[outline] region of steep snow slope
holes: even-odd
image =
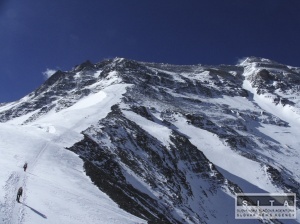
[[[265,87],[261,86],[257,86],[252,77],[258,74],[261,75],[261,71],[267,67],[271,67],[273,63],[270,61],[265,59],[264,64],[261,65],[256,62],[247,63],[247,61],[241,63],[246,66],[244,74],[246,78],[242,86],[251,93],[253,102],[261,109],[261,113],[268,112],[287,123],[287,125],[274,127],[268,124],[262,124],[262,127],[257,128],[259,131],[280,143],[281,148],[278,150],[269,150],[263,153],[268,156],[268,157],[279,163],[282,169],[293,174],[293,179],[300,183],[300,174],[299,159],[300,153],[299,149],[300,143],[299,135],[300,131],[300,118],[299,83],[300,76],[298,75],[297,79],[289,80],[295,84],[294,86],[281,77],[282,80],[275,75],[282,75],[289,76],[288,72],[289,68],[278,70],[279,65],[276,66],[268,72],[269,80],[266,81],[276,86],[278,82],[282,83],[278,89]],[[274,81],[272,76],[275,76],[276,82]],[[289,88],[285,87],[288,85],[292,86]],[[262,94],[259,92],[265,92]]]
[[[287,66],[263,58],[248,58],[239,65],[206,66],[202,65],[182,66],[164,64],[144,63],[118,58],[94,64],[86,62],[67,72],[57,72],[37,90],[18,101],[2,105],[0,109],[0,121],[4,122],[3,131],[16,127],[24,141],[24,148],[16,149],[14,141],[8,145],[4,140],[13,138],[8,130],[8,137],[1,140],[1,150],[6,147],[17,151],[7,155],[9,168],[2,181],[6,183],[2,197],[9,198],[1,202],[3,216],[5,223],[9,223],[11,214],[18,214],[22,223],[36,223],[30,221],[33,217],[45,220],[44,215],[48,217],[56,212],[60,215],[57,222],[74,223],[78,220],[87,220],[92,223],[99,219],[104,222],[134,223],[143,221],[121,210],[100,192],[104,192],[124,210],[151,223],[254,223],[262,220],[234,220],[234,199],[236,193],[287,192],[296,193],[299,201],[300,174],[298,161],[300,157],[299,100],[300,69]],[[28,207],[13,203],[9,204],[17,188],[15,183],[13,189],[7,186],[12,182],[25,181],[26,191],[24,198],[33,213],[28,212]],[[32,175],[13,169],[13,160],[17,160],[19,166],[26,160],[33,166]],[[42,202],[30,196],[35,193],[42,198],[44,187],[52,195],[51,200],[48,194]],[[298,209],[298,220],[279,220],[283,223],[300,223],[300,213]],[[71,201],[77,209],[82,209],[82,213],[73,213],[69,205]],[[108,211],[107,219],[102,219],[103,207],[114,209]],[[83,162],[71,152],[65,151],[65,147],[79,155]],[[92,181],[84,176],[82,166]],[[32,148],[28,144],[32,142],[39,146]],[[76,199],[71,195],[77,195],[80,200]],[[97,191],[93,183],[101,190]],[[263,220],[267,223],[276,221]]]
[[[42,119],[29,125],[20,125],[27,117],[20,117],[5,124],[0,124],[0,150],[1,154],[0,161],[0,181],[1,185],[0,198],[0,223],[6,224],[11,223],[33,224],[38,223],[81,223],[146,223],[141,219],[137,218],[123,211],[105,194],[100,191],[84,173],[82,160],[75,154],[65,150],[65,146],[70,146],[81,139],[80,131],[89,126],[95,119],[95,113],[98,119],[105,116],[111,105],[118,101],[126,85],[116,85],[81,100],[75,105],[58,113],[50,113]],[[16,201],[16,192],[21,185],[25,189],[20,205]],[[25,161],[29,162],[27,172],[23,172],[22,167]]]

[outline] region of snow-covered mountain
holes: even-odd
[[[183,66],[140,62],[119,58],[103,61],[94,65],[88,61],[68,71],[57,71],[41,87],[18,101],[0,105],[0,133],[1,167],[0,220],[4,223],[174,223],[244,223],[269,222],[265,220],[236,220],[234,216],[235,193],[295,192],[299,201],[300,176],[299,172],[300,146],[300,68],[288,66],[266,59],[251,57],[236,65],[207,66],[203,65],[187,65]],[[15,198],[18,186],[24,187],[23,205],[16,203]],[[271,222],[300,223],[300,209],[296,220],[274,220]],[[23,172],[22,165],[26,160],[29,164],[27,172]]]

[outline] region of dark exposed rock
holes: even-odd
[[[133,111],[138,114],[147,119],[151,121],[153,121],[153,119],[151,115],[150,113],[149,115],[147,108],[143,106],[135,106],[135,105],[131,107],[132,111]]]
[[[196,212],[194,206],[189,208],[189,197],[199,197],[199,193],[187,175],[193,177],[195,181],[200,182],[204,180],[210,183],[211,187],[209,191],[199,186],[206,195],[212,195],[219,187],[224,185],[225,179],[198,148],[191,144],[187,137],[173,130],[170,139],[170,144],[169,149],[167,148],[136,124],[125,117],[118,106],[114,105],[107,117],[99,122],[99,128],[93,127],[84,132],[84,139],[70,148],[69,149],[81,156],[85,162],[85,168],[88,174],[99,188],[106,193],[124,209],[131,213],[147,220],[151,223],[182,223],[182,219],[181,221],[170,215],[172,210],[180,207],[187,216]],[[151,197],[140,190],[133,188],[133,184],[132,179],[127,175],[132,172],[136,178],[142,180],[152,192],[163,196],[158,197],[153,195]],[[204,222],[204,219],[197,215],[193,222],[195,223]],[[232,183],[228,185],[232,190],[236,189]],[[146,111],[139,107],[138,113]],[[151,213],[147,212],[151,209]]]
[[[286,177],[289,175],[284,175],[282,174],[286,171],[282,170],[281,172],[277,169],[274,167],[270,165],[266,165],[266,170],[270,176],[270,177],[275,185],[279,187],[284,189],[285,192],[294,193],[298,192],[298,191],[300,187],[300,183],[299,183],[294,180],[290,178],[286,179]],[[297,201],[296,199],[297,206],[300,206],[300,200],[299,202],[300,196],[297,194],[296,193]]]
[[[296,192],[300,184],[294,180],[288,170],[275,168],[273,161],[262,152],[280,152],[282,145],[276,140],[261,132],[260,128],[265,125],[289,127],[289,124],[269,112],[265,111],[255,104],[247,109],[232,106],[223,98],[238,99],[245,96],[250,103],[254,95],[243,88],[243,84],[246,78],[258,94],[264,94],[276,105],[297,107],[297,100],[283,96],[290,94],[299,95],[300,69],[292,68],[269,60],[257,58],[248,58],[243,66],[222,65],[218,66],[190,65],[181,66],[165,64],[147,63],[118,58],[106,60],[93,65],[89,60],[77,66],[70,72],[58,71],[36,90],[27,96],[27,100],[20,100],[7,109],[0,111],[0,122],[5,122],[17,117],[28,115],[24,124],[32,122],[50,112],[58,112],[73,105],[81,99],[117,83],[126,83],[128,87],[119,103],[112,106],[109,114],[82,132],[84,138],[69,148],[83,159],[85,171],[99,189],[106,193],[125,210],[152,223],[210,223],[209,217],[217,217],[213,207],[207,208],[206,205],[216,203],[212,200],[219,192],[241,193],[242,189],[237,184],[225,179],[218,167],[205,157],[204,150],[193,145],[193,141],[176,126],[180,121],[194,130],[202,129],[214,136],[235,153],[266,166],[266,170],[275,185],[289,192]],[[149,129],[142,127],[132,118],[126,117],[126,112],[146,120],[148,126],[159,127],[167,132],[167,139],[159,140]],[[251,74],[243,75],[248,65],[253,67]]]
[[[257,74],[257,76],[264,80],[264,81],[268,81],[273,80],[273,76],[270,74],[268,70],[264,69],[260,70]]]

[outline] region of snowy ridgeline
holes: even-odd
[[[256,220],[235,220],[234,215],[235,193],[292,192],[297,194],[300,185],[299,164],[300,153],[299,70],[264,59],[248,58],[238,66],[179,66],[136,62],[124,59],[108,60],[97,64],[85,63],[68,72],[57,72],[37,90],[18,101],[0,106],[0,164],[0,186],[0,223],[147,223],[251,223],[260,222]],[[24,190],[20,205],[16,201],[17,190],[21,185]],[[285,223],[300,223],[300,211],[297,220],[279,220]],[[28,168],[25,173],[21,167],[28,161]]]
[[[80,130],[84,130],[93,120],[96,112],[98,119],[105,115],[110,108],[110,105],[117,103],[125,86],[115,86],[107,90],[107,96],[102,92],[85,99],[72,107],[60,113],[49,114],[44,120],[24,126],[19,125],[25,117],[20,117],[7,123],[0,124],[0,149],[1,153],[0,162],[0,182],[1,186],[0,197],[0,223],[7,224],[20,223],[24,224],[43,223],[67,223],[71,224],[94,223],[146,223],[142,220],[124,211],[105,194],[100,191],[85,174],[83,168],[83,161],[75,154],[64,148],[73,144],[81,139]],[[20,186],[24,187],[20,205],[16,201],[17,191]],[[22,168],[26,160],[28,164],[28,168],[25,173]],[[102,108],[101,112],[97,109]]]

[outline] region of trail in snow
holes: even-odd
[[[4,189],[5,191],[4,204],[1,205],[2,219],[2,220],[4,224],[9,223],[17,223],[14,217],[14,214],[16,214],[18,209],[16,205],[16,192],[17,192],[20,180],[20,175],[16,172],[12,172],[5,184]],[[13,220],[10,219],[13,218]]]
[[[6,171],[6,177],[8,177],[5,181],[5,185],[3,186],[4,198],[3,202],[0,201],[1,207],[1,216],[3,224],[10,223],[22,223],[24,216],[24,209],[22,205],[16,202],[16,198],[18,189],[22,186],[24,191],[21,200],[24,200],[26,197],[26,181],[27,177],[22,167],[25,161],[24,157],[27,153],[22,151],[22,155],[18,153],[14,154],[10,154],[14,149],[9,146],[14,145],[17,147],[23,147],[19,145],[17,141],[11,137],[12,131],[17,134],[21,134],[19,128],[13,127],[5,128],[1,125],[1,132],[0,134],[3,138],[0,139],[2,144],[0,145],[1,148],[4,161],[1,161],[2,165],[8,162],[11,156],[16,161],[9,161],[10,168],[4,166],[4,171]],[[20,144],[24,143],[29,136],[28,134],[24,135],[20,139],[16,138],[20,141]],[[10,144],[1,145],[7,141]],[[32,139],[34,143],[36,139]],[[14,140],[16,142],[10,142]],[[0,175],[0,178],[4,176]],[[7,153],[8,157],[5,156]],[[28,149],[27,147],[24,148]]]
[[[29,163],[31,166],[25,173],[22,166],[18,166],[18,171],[13,171],[6,182],[4,188],[5,193],[4,204],[1,209],[3,216],[2,220],[4,224],[13,223],[23,223],[25,216],[25,209],[23,205],[27,205],[23,203],[26,201],[27,183],[28,176],[27,171],[33,171],[36,164],[39,158],[47,148],[47,142],[44,145],[34,158],[32,158]],[[23,194],[20,199],[21,204],[16,201],[17,192],[20,186],[23,188]],[[46,218],[45,214],[43,218]]]
[[[0,152],[3,156],[0,160],[1,167],[0,172],[0,183],[6,183],[0,185],[4,200],[0,199],[0,223],[6,224],[61,223],[79,224],[84,223],[144,223],[146,222],[122,210],[106,195],[99,191],[85,174],[83,170],[83,162],[73,153],[65,149],[82,138],[81,132],[110,112],[110,107],[119,102],[120,98],[128,85],[116,85],[106,88],[105,93],[97,93],[80,100],[78,104],[57,113],[51,113],[41,118],[29,125],[20,125],[24,119],[19,118],[0,125]],[[17,191],[20,186],[24,187],[20,205],[16,201]],[[26,160],[29,168],[24,172],[22,167]]]

